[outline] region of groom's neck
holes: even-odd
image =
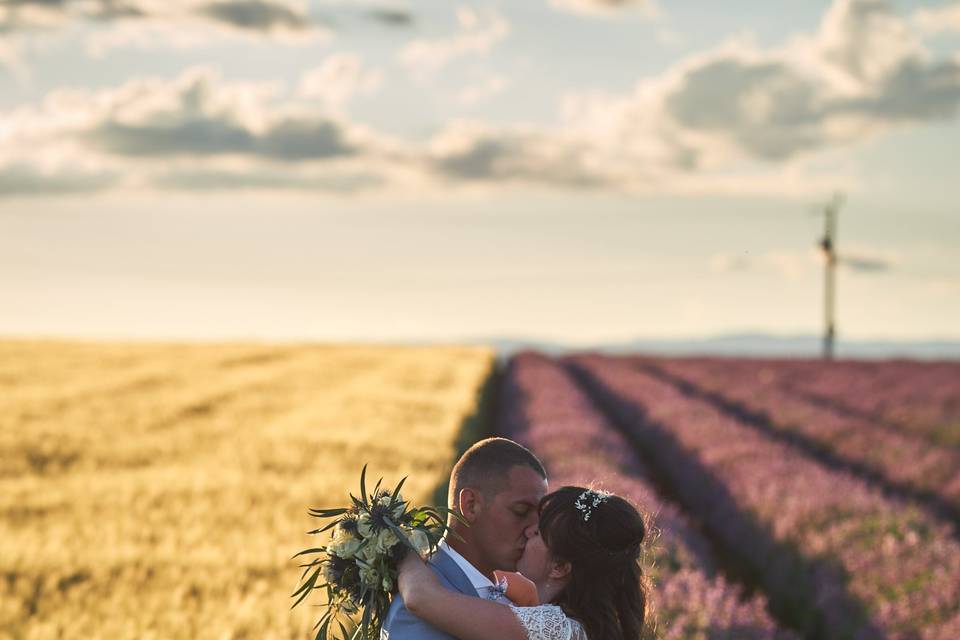
[[[468,537],[464,537],[463,541],[452,535],[446,538],[446,543],[482,574],[493,580],[494,576],[493,572],[495,568],[482,561],[481,555],[470,542]],[[463,533],[458,531],[459,535],[463,536]]]

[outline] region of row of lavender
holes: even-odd
[[[685,508],[700,515],[708,529],[757,575],[777,612],[802,630],[805,636],[860,639],[871,638],[944,640],[960,638],[960,547],[949,528],[909,502],[890,499],[856,476],[824,466],[799,449],[741,423],[709,402],[685,395],[677,387],[638,369],[632,361],[583,354],[568,361],[580,381],[657,462]]]
[[[783,383],[809,397],[859,412],[871,418],[918,434],[936,444],[960,446],[960,362],[922,362],[894,361],[881,363],[843,362],[818,368],[810,367],[784,378]]]
[[[697,360],[707,366],[728,365],[733,369],[751,370],[758,381],[779,386],[783,390],[846,414],[859,416],[873,423],[887,425],[918,436],[938,445],[960,446],[960,363],[943,361],[927,362],[900,360],[874,362],[850,360],[827,362],[800,359],[784,360],[711,359],[704,358]]]
[[[634,360],[638,366],[664,373],[689,386],[694,395],[706,396],[725,409],[776,435],[784,436],[820,456],[827,463],[848,469],[897,493],[935,507],[954,523],[960,523],[960,449],[936,444],[914,434],[818,403],[795,393],[778,377],[766,372],[783,370],[777,367],[764,368],[753,363],[730,359],[641,359]]]
[[[707,542],[674,507],[660,500],[651,487],[646,469],[624,436],[602,416],[564,368],[555,361],[529,352],[514,357],[508,366],[500,397],[499,431],[534,449],[548,469],[552,486],[599,482],[605,487],[631,499],[652,517],[651,537],[655,539],[649,549],[648,565],[654,585],[652,603],[656,628],[650,631],[660,638],[728,638],[732,639],[793,638],[793,633],[779,630],[766,611],[761,598],[744,599],[740,591],[718,576]]]

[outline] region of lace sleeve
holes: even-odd
[[[542,605],[534,607],[511,607],[526,631],[528,640],[587,640],[580,625],[569,619],[559,607],[554,605]]]

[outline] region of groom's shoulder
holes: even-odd
[[[380,640],[455,640],[454,638],[437,629],[428,623],[412,614],[406,607],[401,596],[397,594],[392,602],[381,630]]]
[[[381,640],[454,640],[451,636],[447,635],[414,615],[406,608],[401,596],[397,593],[392,601],[381,631]],[[457,579],[456,572],[460,571],[452,557],[445,553],[443,549],[439,549],[427,563],[435,573],[446,588],[457,591],[464,592],[462,581]]]

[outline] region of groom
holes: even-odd
[[[448,502],[463,518],[469,526],[452,517],[448,519],[448,526],[455,534],[442,541],[438,551],[429,559],[429,564],[447,588],[469,595],[497,599],[503,597],[494,587],[493,570],[515,571],[517,562],[522,554],[530,531],[538,525],[538,502],[547,492],[546,471],[534,454],[514,441],[503,438],[490,438],[478,442],[465,452],[453,468],[450,479]],[[411,614],[398,594],[394,598],[381,631],[381,640],[455,640]]]

